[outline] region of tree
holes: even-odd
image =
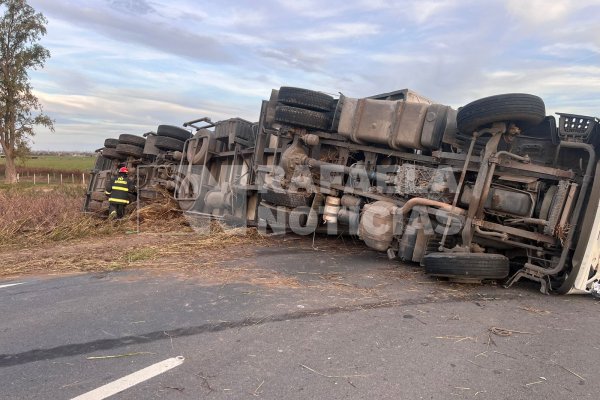
[[[38,43],[42,36],[46,34],[46,28],[47,20],[41,13],[37,13],[25,0],[0,0],[0,10],[2,14],[0,21],[0,143],[6,159],[5,179],[6,183],[16,183],[16,158],[25,154],[29,151],[29,140],[34,134],[34,126],[44,126],[54,131],[53,121],[43,113],[42,105],[32,91],[28,71],[43,68],[45,62],[50,56],[50,52]]]

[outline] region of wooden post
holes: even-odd
[[[47,176],[48,180],[48,184],[50,184],[50,176],[49,172]]]
[[[85,185],[85,173],[82,173],[82,183],[84,187]]]
[[[33,185],[37,184],[36,183],[36,175],[37,174],[33,173]]]
[[[72,182],[73,185],[74,183],[74,174],[71,174]]]
[[[60,177],[60,183],[62,186],[63,182],[63,175],[61,172]]]

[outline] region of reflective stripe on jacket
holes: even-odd
[[[113,179],[107,187],[106,193],[110,196],[109,198],[109,202],[123,204],[129,204],[129,200],[130,184],[127,179],[127,177],[120,174],[120,175]]]

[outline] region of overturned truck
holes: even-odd
[[[503,94],[480,99],[455,110],[406,89],[359,99],[341,95],[337,98],[315,91],[283,86],[263,102],[258,123],[237,118],[216,122],[204,118],[184,123],[182,128],[163,125],[143,137],[128,135],[106,140],[100,152],[85,201],[85,211],[106,210],[104,185],[119,163],[126,163],[138,178],[139,200],[152,199],[158,187],[170,190],[186,215],[216,218],[238,225],[251,225],[277,233],[356,235],[369,246],[393,258],[422,264],[428,274],[460,281],[502,280],[508,286],[522,278],[539,282],[542,293],[589,293],[597,288],[600,277],[600,164],[595,155],[600,146],[600,131],[598,118],[568,114],[547,117],[543,100],[530,94]]]

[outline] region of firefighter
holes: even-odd
[[[136,191],[134,183],[128,179],[128,168],[124,166],[119,169],[117,177],[108,182],[104,192],[109,198],[109,219],[115,218],[122,219],[125,213],[125,206],[130,203],[130,194],[135,194]]]

